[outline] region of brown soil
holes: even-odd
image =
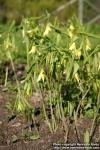
[[[49,129],[46,121],[42,119],[41,118],[38,114],[36,117],[36,125],[40,135],[39,139],[32,140],[29,138],[31,134],[32,135],[35,134],[37,130],[36,129],[34,126],[32,128],[30,122],[27,122],[19,115],[10,121],[8,120],[9,116],[11,116],[11,111],[10,111],[6,108],[5,107],[6,103],[9,102],[15,101],[15,95],[10,93],[4,92],[2,92],[2,86],[0,89],[0,150],[49,150],[58,149],[53,146],[54,144],[58,144],[65,143],[66,135],[64,128],[62,123],[59,123],[59,125],[57,129],[54,133],[51,133]],[[69,121],[68,117],[66,120],[66,124],[68,128],[67,140],[67,144],[70,143],[83,143],[84,139],[84,133],[86,130],[90,131],[91,126],[93,119],[83,118],[78,119],[77,128],[77,130],[75,130],[75,123],[72,121],[69,122]],[[99,123],[96,127],[92,140],[92,143],[98,143],[99,141]],[[63,149],[64,148],[59,148],[59,150]],[[75,148],[73,149],[76,150],[78,149],[76,148]],[[72,149],[70,148],[65,148],[68,149]],[[82,148],[78,148],[79,149],[81,149]],[[77,135],[78,132],[78,137]]]

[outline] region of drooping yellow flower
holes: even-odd
[[[81,50],[76,48],[76,46],[75,42],[73,43],[72,44],[69,48],[69,50],[73,51],[72,52],[76,57],[80,58],[81,54]]]
[[[86,38],[86,50],[90,50],[91,48],[91,44],[88,38]]]
[[[27,31],[27,33],[29,37],[32,37],[34,34],[35,33],[38,31],[38,27],[37,27],[35,28],[34,28],[30,30]]]
[[[80,81],[78,74],[79,73],[75,73],[74,77],[77,81],[79,84],[79,79]]]
[[[70,28],[66,31],[68,31],[68,35],[70,36],[71,39],[74,35],[73,32],[75,28],[74,27],[72,24],[68,27]]]
[[[19,101],[17,109],[19,113],[20,112],[23,111],[24,108],[22,103],[20,102]]]
[[[47,36],[51,30],[50,23],[48,23],[45,30],[43,34],[43,36]]]
[[[76,46],[75,42],[73,43],[72,44],[69,48],[69,50],[76,50]]]
[[[76,50],[75,50],[74,54],[75,52],[75,57],[76,55],[79,59],[81,55],[81,51],[78,49]]]
[[[70,30],[73,31],[75,29],[73,25],[71,24],[69,27]]]
[[[29,54],[35,53],[36,51],[36,46],[34,44],[29,52]]]
[[[42,68],[38,77],[37,82],[41,81],[42,80],[44,82],[46,76],[43,69]]]
[[[68,34],[71,39],[73,36],[73,32],[70,30],[68,30]]]

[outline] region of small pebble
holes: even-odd
[[[23,73],[22,71],[18,71],[16,75],[17,75],[18,78],[22,77]]]

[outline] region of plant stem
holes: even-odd
[[[91,88],[87,89],[87,90],[80,101],[79,100],[79,104],[76,111],[76,115],[78,115],[79,110],[82,102],[86,96],[90,89]]]
[[[97,109],[95,114],[94,117],[91,128],[90,133],[90,142],[92,140],[93,134],[95,130],[96,126],[96,122],[98,117],[100,102],[100,92],[98,93],[97,104]]]

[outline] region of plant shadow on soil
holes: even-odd
[[[38,129],[40,136],[40,137],[33,138],[35,139],[33,140],[28,137],[32,137],[32,135],[35,135],[36,131],[35,127],[30,125],[31,124],[27,122],[21,117],[23,116],[12,116],[12,118],[8,119],[9,116],[11,116],[11,113],[5,106],[7,102],[13,102],[15,97],[15,95],[7,92],[2,92],[2,87],[0,87],[0,150],[52,150],[53,148],[53,143],[59,144],[64,142],[65,132],[62,123],[60,123],[58,128],[54,133],[50,133],[50,131],[46,122],[47,121],[42,120],[40,116],[39,109],[38,112],[36,115],[36,125]],[[87,128],[89,130],[91,126],[92,122],[92,119],[86,118],[82,118],[78,120],[77,129],[78,127],[78,139],[75,131],[75,127],[73,122],[70,122],[69,127],[68,139],[67,143],[83,143],[84,132],[85,132]],[[99,132],[99,125],[97,125],[95,131],[92,141],[93,143],[98,142]],[[68,123],[66,119],[66,124]]]
[[[28,122],[20,115],[19,114],[15,115],[16,114],[11,115],[11,111],[9,110],[4,106],[10,102],[12,105],[15,101],[16,93],[11,93],[7,91],[3,91],[4,86],[0,85],[0,150],[50,150],[54,149],[53,144],[61,144],[65,143],[65,136],[66,134],[62,123],[59,123],[57,130],[53,133],[51,133],[45,120],[46,119],[41,118],[41,112],[40,114],[41,104],[41,100],[40,102],[41,97],[39,93],[33,93],[33,96],[31,100],[32,105],[35,106],[36,109],[35,114],[35,118],[36,122],[32,124],[32,122]],[[68,134],[67,143],[83,143],[84,139],[84,133],[86,130],[90,131],[91,125],[93,120],[88,118],[82,118],[78,119],[77,128],[77,133],[74,122],[71,119],[69,123],[69,118],[66,118],[66,124],[68,127]],[[99,141],[98,136],[99,138],[99,124],[97,124],[92,140],[93,143],[98,143]],[[20,65],[18,69],[18,71],[21,69],[20,78],[23,74],[22,71],[22,67],[24,67]],[[37,134],[37,129],[39,133],[39,135],[37,135]],[[17,72],[18,76],[19,74],[18,75],[19,72]]]

